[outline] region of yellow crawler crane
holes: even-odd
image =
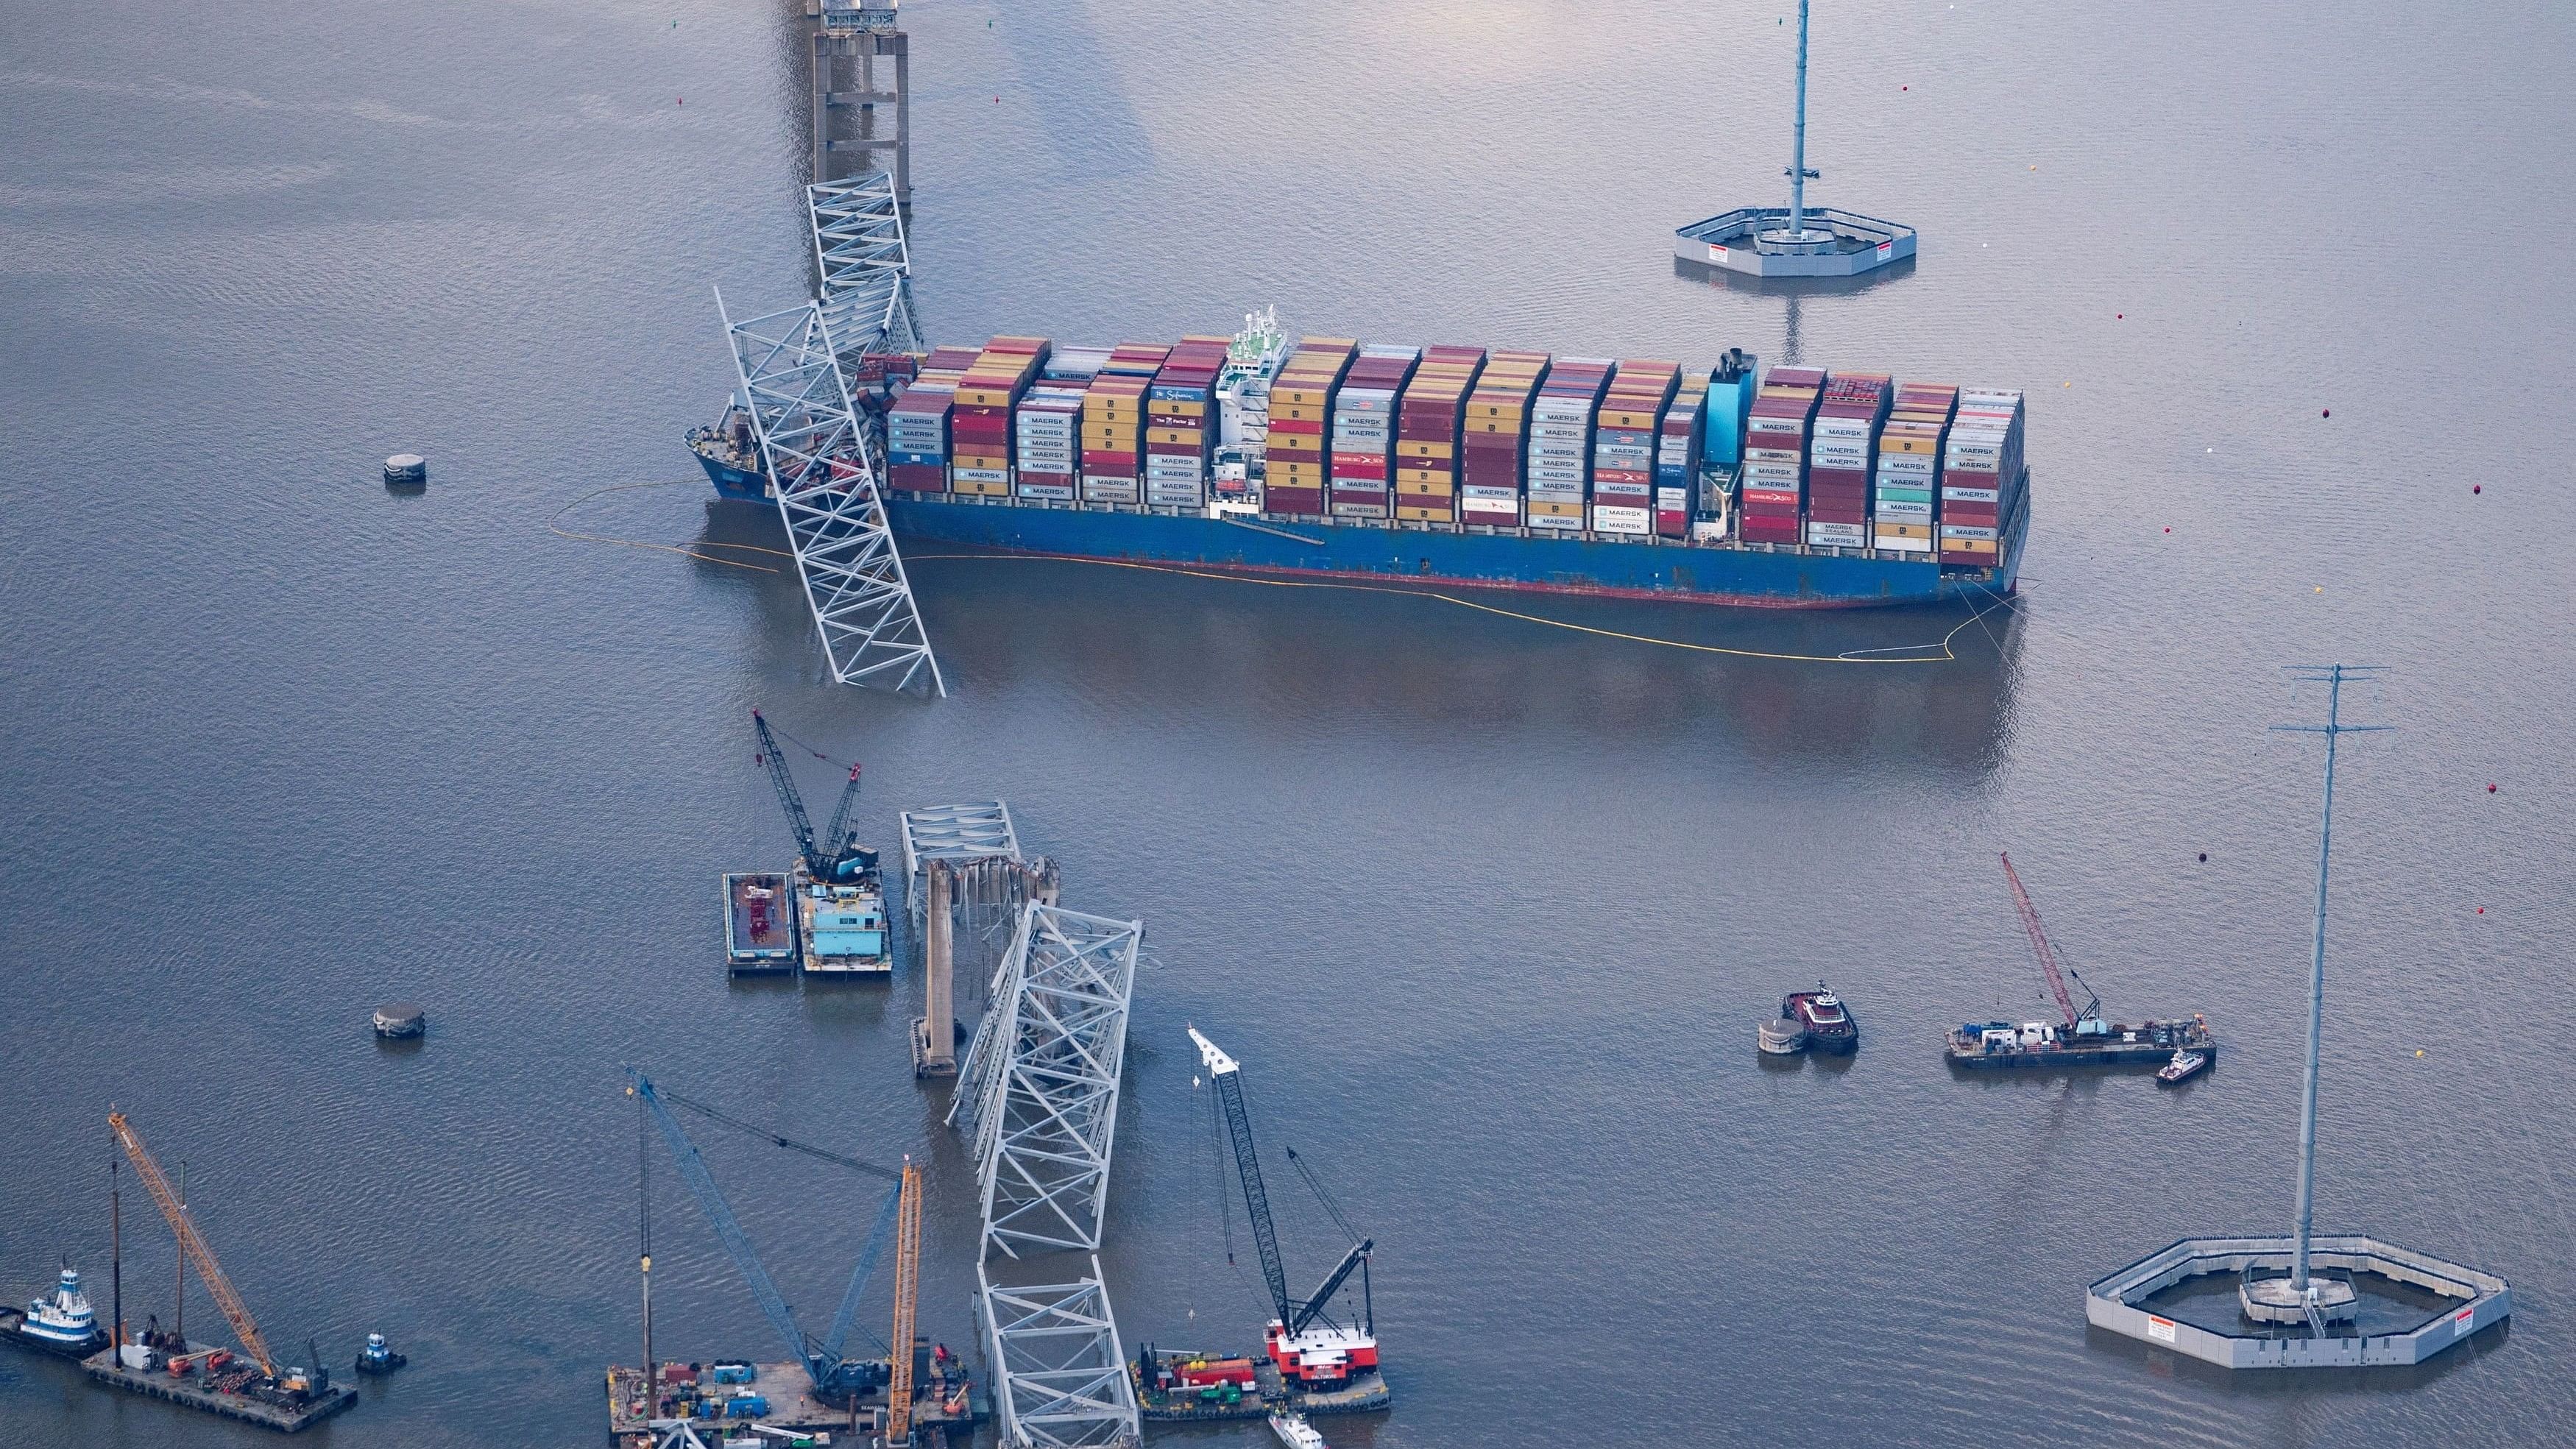
[[[193,1220],[124,1114],[112,1109],[107,1119],[118,1142],[151,1193],[208,1290],[230,1324],[241,1347],[272,1381],[277,1377],[276,1365],[251,1315],[194,1225]]]
[[[921,1230],[921,1170],[907,1157],[902,1170],[898,1216],[886,1439],[887,1449],[898,1449],[911,1443],[914,1354]]]

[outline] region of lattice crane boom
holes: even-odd
[[[2015,900],[2017,911],[2070,1032],[2078,1025],[2079,1015],[2073,1003],[2055,950],[2045,932],[2035,908],[2006,853],[1998,852]]]
[[[915,1327],[916,1323],[921,1232],[921,1170],[907,1158],[900,1189],[901,1203],[898,1216],[887,1428],[885,1441],[889,1449],[911,1443]]]
[[[819,876],[825,873],[810,820],[783,753],[762,713],[756,708],[751,712],[759,742],[759,759],[769,773],[799,850],[809,867]]]
[[[260,1365],[262,1372],[272,1378],[277,1375],[274,1360],[252,1316],[196,1228],[190,1216],[136,1132],[122,1113],[111,1109],[108,1120],[118,1142],[153,1197],[208,1290],[227,1319],[244,1351]]]
[[[1268,1205],[1247,1110],[1241,1092],[1239,1063],[1192,1026],[1188,1033],[1199,1049],[1223,1107],[1266,1285],[1281,1323],[1294,1321],[1298,1306],[1290,1297],[1272,1215]]]

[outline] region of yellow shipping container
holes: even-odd
[[[1007,483],[994,481],[972,480],[951,481],[950,491],[954,493],[985,496],[1009,496],[1011,489]]]
[[[1196,445],[1204,439],[1204,428],[1157,427],[1150,430],[1151,441],[1158,443],[1186,445]]]
[[[1938,453],[1941,445],[1939,439],[1891,433],[1882,435],[1880,449],[1881,453],[1897,453],[1923,455]]]
[[[1453,445],[1446,441],[1399,439],[1397,444],[1398,456],[1409,457],[1450,458],[1454,456]]]
[[[1395,510],[1395,515],[1399,520],[1416,521],[1455,521],[1454,506],[1429,507],[1419,507],[1399,504]]]
[[[1273,420],[1307,421],[1322,422],[1327,421],[1327,409],[1319,393],[1311,400],[1292,400],[1283,404],[1275,390],[1272,397],[1271,412]]]
[[[1524,405],[1518,402],[1504,403],[1487,402],[1481,403],[1471,401],[1468,406],[1467,415],[1470,420],[1495,420],[1518,421],[1526,415]]]
[[[1309,483],[1320,481],[1325,475],[1324,465],[1317,463],[1279,460],[1274,457],[1271,461],[1269,471],[1276,473],[1281,480],[1304,480]]]
[[[1531,499],[1526,501],[1530,516],[1572,517],[1579,518],[1583,516],[1584,507],[1581,503]]]
[[[1455,474],[1448,468],[1428,468],[1402,467],[1397,470],[1399,491],[1424,491],[1432,489],[1446,493],[1455,482]]]
[[[1445,499],[1454,496],[1454,483],[1445,475],[1428,479],[1401,477],[1397,483],[1397,492],[1402,495],[1417,497],[1433,497]],[[1416,470],[1402,470],[1408,474]]]
[[[1173,400],[1150,400],[1147,411],[1170,416],[1195,417],[1206,417],[1207,404],[1199,401]]]
[[[1007,457],[997,455],[953,454],[948,461],[953,468],[1000,470],[1010,466]]]
[[[1933,525],[1897,523],[1881,521],[1874,525],[1876,535],[1881,538],[1928,539],[1934,537]]]
[[[1939,539],[1938,546],[1940,550],[1948,552],[1982,554],[1990,556],[1996,553],[1997,545],[1995,540]]]

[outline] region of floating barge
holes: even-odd
[[[1947,1059],[1954,1068],[1981,1070],[2082,1070],[2120,1068],[2162,1068],[2179,1050],[2202,1054],[2213,1064],[2219,1049],[2201,1013],[2184,1020],[2152,1020],[2136,1025],[2102,1023],[2098,1018],[2083,1018],[2072,1033],[2053,1023],[1967,1022],[1947,1034]]]
[[[871,851],[866,864],[853,880],[819,882],[800,859],[791,872],[800,944],[797,957],[802,970],[809,976],[867,980],[890,980],[893,973],[889,927],[880,877]]]
[[[1391,1392],[1381,1374],[1373,1370],[1354,1374],[1343,1386],[1328,1391],[1290,1387],[1271,1360],[1220,1356],[1205,1351],[1148,1349],[1129,1365],[1142,1419],[1180,1422],[1264,1419],[1281,1408],[1312,1416],[1377,1411],[1391,1407]]]
[[[325,1382],[291,1395],[280,1391],[273,1398],[245,1387],[229,1390],[213,1386],[228,1382],[226,1374],[188,1373],[173,1375],[166,1367],[132,1368],[117,1364],[115,1349],[103,1349],[82,1362],[90,1378],[125,1391],[280,1432],[296,1433],[357,1403],[356,1390]],[[185,1357],[212,1354],[214,1346],[190,1342]],[[161,1356],[156,1353],[148,1362],[161,1363]]]
[[[791,974],[798,969],[798,933],[789,876],[777,872],[742,872],[723,875],[726,909],[726,962],[729,975]]]
[[[701,1368],[685,1363],[664,1363],[665,1381],[658,1396],[647,1394],[641,1369],[612,1365],[606,1373],[610,1443],[624,1449],[649,1448],[659,1441],[648,1425],[654,1419],[684,1418],[700,1426],[704,1437],[763,1428],[813,1437],[816,1443],[863,1443],[861,1436],[881,1433],[888,1406],[883,1374],[877,1384],[837,1407],[816,1397],[811,1379],[800,1365],[788,1362],[748,1364],[738,1360],[717,1360]],[[913,1428],[958,1430],[958,1444],[972,1434],[972,1426],[990,1416],[990,1400],[958,1370],[940,1368],[925,1350],[918,1350]],[[748,1371],[739,1381],[716,1383],[717,1367]],[[754,1436],[776,1442],[775,1433]]]

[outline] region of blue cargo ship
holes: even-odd
[[[2002,481],[1939,478],[1929,457],[1918,457],[1916,477],[1895,476],[1905,460],[1891,455],[1878,482],[1877,527],[1825,525],[1821,462],[1813,528],[1801,529],[1809,469],[1804,424],[1785,453],[1757,413],[1753,359],[1732,353],[1703,393],[1706,425],[1692,424],[1681,453],[1656,458],[1655,490],[1681,512],[1595,508],[1566,528],[1511,525],[1569,521],[1504,511],[1501,523],[1473,523],[1463,508],[1445,519],[1264,512],[1263,437],[1278,348],[1265,349],[1256,386],[1219,392],[1224,428],[1196,505],[1091,498],[1092,478],[1044,480],[1007,465],[950,485],[943,458],[885,454],[883,433],[869,439],[872,453],[959,491],[887,487],[888,518],[901,545],[960,545],[1059,558],[1143,564],[1260,576],[1802,609],[1997,601],[2013,594],[2029,525],[2027,471],[2019,459],[2017,415],[2003,463],[1953,461],[1952,468],[1999,472]],[[690,431],[687,441],[722,498],[774,505],[749,414],[737,399],[719,422]],[[1974,523],[1980,562],[1933,554],[1934,489],[1947,481],[1984,482],[1983,493],[1943,489],[1943,549],[1953,522]],[[1788,539],[1757,539],[1748,513],[1787,507]],[[898,384],[887,379],[862,399],[875,433]],[[1843,445],[1876,451],[1877,424],[1863,421],[1867,443]],[[1659,521],[1606,527],[1625,511]]]

